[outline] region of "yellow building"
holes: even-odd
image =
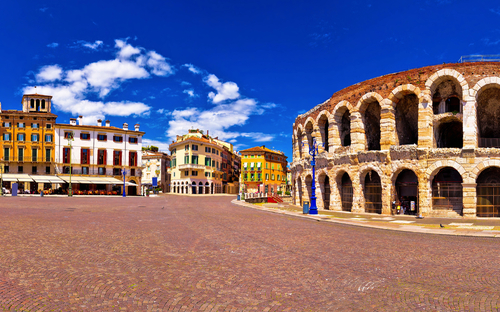
[[[241,155],[242,168],[241,169],[241,184],[243,193],[253,193],[257,192],[274,194],[280,191],[285,191],[287,178],[287,158],[283,152],[271,150],[264,146],[260,146],[240,151]]]
[[[10,189],[13,183],[18,183],[19,190],[23,192],[29,190],[33,192],[49,187],[51,181],[42,179],[36,180],[27,176],[50,175],[55,173],[54,162],[55,147],[54,132],[54,126],[56,121],[57,115],[51,113],[51,102],[52,96],[33,94],[28,94],[23,96],[22,101],[23,110],[0,110],[0,136],[2,147],[0,151],[0,168],[3,172],[3,187]]]
[[[224,152],[233,149],[231,144],[217,139],[204,134],[199,130],[189,130],[189,134],[177,136],[177,140],[170,145],[169,149],[171,153],[171,192],[183,194],[214,194],[223,192],[224,171],[222,167]]]

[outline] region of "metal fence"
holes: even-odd
[[[466,56],[461,56],[459,60],[458,59],[458,63],[471,62],[499,62],[500,60],[500,55],[468,55]]]

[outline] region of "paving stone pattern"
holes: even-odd
[[[203,197],[166,196],[155,198],[0,198],[0,309],[15,311],[311,311],[489,311],[499,309],[500,263],[498,240],[493,238],[460,237],[389,231],[316,221],[261,211],[231,204],[232,197]]]

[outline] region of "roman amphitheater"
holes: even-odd
[[[309,148],[315,140],[319,146],[319,153],[316,158],[316,192],[318,209],[385,214],[401,213],[427,216],[500,217],[500,62],[471,62],[424,67],[379,77],[350,86],[337,92],[329,99],[296,118],[293,128],[293,162],[291,166],[294,186],[293,199],[296,206],[310,200],[313,177],[310,162]]]

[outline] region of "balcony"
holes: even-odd
[[[182,165],[178,165],[179,170],[188,169],[194,169],[203,170],[207,167],[205,165],[195,164],[180,164]]]

